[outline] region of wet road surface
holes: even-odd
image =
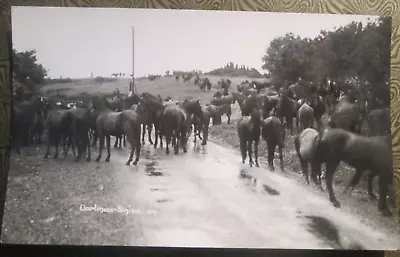
[[[238,151],[210,142],[206,147],[190,143],[188,152],[165,156],[165,149],[155,149],[147,143],[143,148],[138,166],[125,166],[129,151],[112,149],[110,163],[101,162],[70,163],[76,170],[63,173],[52,171],[39,171],[41,179],[26,190],[26,204],[23,211],[17,210],[22,206],[13,202],[10,190],[8,192],[3,233],[4,242],[16,243],[20,242],[70,244],[107,244],[155,246],[222,247],[319,249],[345,248],[372,249],[399,249],[398,235],[390,233],[372,221],[360,218],[344,207],[337,210],[329,203],[327,191],[319,192],[312,187],[288,178],[278,169],[273,173],[260,161],[261,168],[252,167],[241,163]],[[53,208],[51,215],[39,208],[32,210],[28,198],[41,198],[42,207]],[[53,176],[61,184],[50,187],[43,176]],[[376,212],[376,203],[371,203],[371,210]],[[31,178],[19,184],[33,183]],[[8,183],[15,186],[15,177]],[[12,221],[15,216],[22,222]],[[99,208],[111,208],[101,212]],[[97,151],[93,151],[93,157],[97,156]],[[344,202],[336,189],[340,201]],[[50,191],[51,197],[45,194]]]

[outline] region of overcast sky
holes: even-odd
[[[89,77],[92,71],[95,76],[109,76],[113,72],[132,73],[132,27],[135,27],[135,77],[158,73],[164,74],[166,70],[189,70],[196,69],[207,71],[220,67],[230,61],[252,67],[261,71],[261,58],[273,38],[292,32],[303,37],[315,37],[321,29],[330,30],[353,21],[367,21],[370,16],[271,13],[167,10],[125,9],[22,7],[12,7],[12,17],[13,45],[18,51],[36,49],[38,61],[48,68],[50,77],[62,77],[78,78]]]

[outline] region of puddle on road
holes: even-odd
[[[168,189],[155,188],[151,188],[150,191],[154,192],[155,191],[168,191]]]
[[[275,189],[265,184],[262,185],[262,186],[265,192],[266,192],[270,195],[277,196],[275,195],[280,195],[279,191],[278,191]]]
[[[206,148],[207,150],[206,146],[202,145],[201,146],[201,141],[197,141],[199,142],[193,143],[193,153],[196,153],[195,156],[198,157],[200,156],[196,154],[199,154],[206,155],[207,153]]]
[[[258,180],[249,174],[247,173],[245,169],[241,169],[240,172],[240,177],[241,179],[245,179],[248,181],[252,182],[251,184],[247,184],[247,186],[251,187],[250,189],[254,192],[258,192],[257,189]],[[258,183],[262,185],[262,190],[259,191],[264,192],[265,192],[272,196],[275,196],[280,195],[280,192],[272,187],[264,183]]]
[[[240,178],[244,179],[248,179],[250,180],[254,179],[256,182],[256,179],[254,178],[245,171],[245,169],[241,169],[240,172]]]
[[[168,199],[159,199],[158,201],[157,199],[157,203],[162,203],[169,202],[172,200]]]
[[[361,245],[355,242],[351,242],[348,248],[343,246],[339,237],[339,231],[337,227],[332,222],[327,219],[323,217],[317,216],[309,216],[307,215],[302,217],[306,218],[309,221],[308,226],[308,231],[312,233],[318,237],[321,238],[333,248],[336,249],[343,249],[345,248],[355,250],[366,250]]]
[[[163,176],[163,174],[160,170],[156,168],[157,163],[156,161],[152,161],[148,163],[145,166],[145,170],[148,176]]]

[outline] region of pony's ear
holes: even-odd
[[[197,100],[197,103],[200,103],[200,100]]]

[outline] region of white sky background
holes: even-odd
[[[38,61],[49,69],[48,75],[53,78],[64,77],[77,78],[90,77],[91,72],[96,76],[110,76],[113,72],[132,73],[132,27],[135,26],[135,78],[151,74],[164,74],[166,70],[189,70],[196,69],[207,71],[220,67],[231,61],[237,64],[253,67],[261,71],[262,58],[270,42],[276,37],[282,36],[289,32],[305,37],[316,37],[321,29],[330,30],[353,21],[367,21],[368,17],[374,20],[375,16],[303,14],[203,11],[129,9],[22,7],[12,7],[12,18],[13,47],[19,51],[36,49]]]

